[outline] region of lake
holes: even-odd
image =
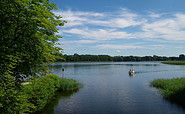
[[[150,86],[150,82],[155,79],[167,79],[185,77],[185,66],[171,65],[162,64],[159,62],[101,62],[95,63],[57,63],[53,64],[53,68],[51,70],[57,75],[61,77],[72,78],[77,80],[83,84],[83,87],[77,91],[68,93],[63,93],[57,94],[49,105],[40,113],[49,114],[67,114],[71,113],[78,114],[120,114],[139,113],[146,114],[155,113],[153,114],[160,113],[165,114],[172,113],[185,113],[185,109],[164,99],[158,90]],[[132,76],[127,75],[130,69],[134,69],[136,73]],[[61,71],[63,67],[66,70]]]

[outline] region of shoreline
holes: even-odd
[[[163,64],[176,65],[185,65],[185,61],[172,61],[168,62],[162,62]]]
[[[173,79],[158,79],[154,80],[149,84],[153,87],[157,88],[160,92],[164,98],[165,99],[171,102],[181,106],[185,108],[185,78],[175,78]]]

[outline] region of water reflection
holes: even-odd
[[[185,74],[185,66],[177,66],[165,65],[158,62],[120,62],[114,63],[112,62],[108,63],[59,63],[53,64],[53,68],[52,71],[59,76],[62,76],[62,67],[66,68],[65,69],[64,74],[65,77],[75,79],[82,83],[83,83],[84,87],[80,89],[78,93],[74,94],[69,97],[65,98],[66,97],[60,97],[57,105],[53,106],[53,113],[57,114],[60,113],[85,113],[89,114],[94,113],[143,113],[147,114],[150,113],[185,113],[185,112],[182,108],[163,99],[163,98],[157,89],[150,87],[150,81],[160,78],[166,79],[173,78],[183,77]],[[129,76],[128,72],[131,68],[135,70],[135,74]]]
[[[129,77],[132,78],[135,76],[130,74],[129,73]]]
[[[53,98],[50,102],[51,103],[47,104],[43,110],[33,113],[35,114],[52,114],[56,111],[54,111],[55,108],[59,103],[61,99],[66,99],[70,98],[70,96],[78,92],[78,90],[74,90],[74,91],[65,92],[61,92],[59,91],[55,94]]]

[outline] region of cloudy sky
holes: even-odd
[[[67,22],[64,27],[59,27],[59,33],[63,38],[59,40],[60,45],[63,49],[64,54],[72,54],[76,53],[81,54],[91,54],[98,55],[102,54],[115,56],[117,55],[121,55],[125,56],[129,55],[140,56],[150,55],[169,56],[177,56],[180,54],[185,54],[185,0],[50,0],[51,2],[56,4],[59,9],[53,12],[57,15],[61,15],[63,20],[66,20]]]

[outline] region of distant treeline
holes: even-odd
[[[82,55],[76,54],[72,55],[68,55],[64,54],[66,55],[61,55],[64,59],[65,60],[59,59],[56,61],[61,62],[110,62],[108,61],[113,62],[118,62],[135,61],[181,61],[185,60],[185,55],[183,54],[181,54],[177,57],[173,57],[159,56],[155,55],[151,56],[142,56],[144,57],[136,56],[117,56],[101,55],[88,55],[90,54]]]

